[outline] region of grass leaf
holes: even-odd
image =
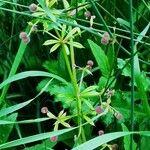
[[[58,80],[66,84],[67,84],[67,81],[66,81],[62,78],[57,75],[50,73],[42,71],[24,71],[26,72],[22,72],[15,75],[11,77],[10,77],[0,84],[0,89],[6,85],[12,82],[22,79],[29,77],[35,77],[39,76],[44,77],[50,77]]]
[[[141,132],[117,132],[105,134],[94,138],[72,149],[73,150],[92,150],[99,147],[100,146],[115,139],[125,136],[132,134],[133,134],[137,133],[135,134],[141,133],[141,134],[146,136],[150,136],[150,131],[145,131]]]
[[[42,140],[49,138],[53,136],[57,136],[65,133],[75,129],[76,128],[68,128],[70,129],[65,129],[51,132],[43,133],[27,137],[19,139],[5,143],[0,145],[0,149],[4,150],[3,149],[16,146],[29,143]]]

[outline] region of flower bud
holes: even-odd
[[[110,39],[110,34],[109,36],[108,32],[105,32],[102,36],[101,42],[102,44],[107,45],[109,43]]]
[[[46,107],[42,107],[41,109],[41,113],[45,114],[48,113],[48,108]]]
[[[105,32],[103,35],[103,37],[108,38],[110,38],[110,36],[108,32]]]
[[[29,37],[28,36],[26,32],[20,32],[19,37],[20,39],[25,38]]]
[[[22,38],[22,41],[26,44],[28,44],[30,42],[30,38],[27,36],[26,38]]]
[[[108,89],[104,95],[108,97],[106,98],[109,98],[114,95],[115,91],[116,90],[110,90]]]
[[[39,29],[38,28],[37,25],[33,25],[32,27],[32,31],[35,32]]]
[[[118,112],[115,112],[114,114],[117,119],[120,120],[122,119],[122,114]]]
[[[87,19],[91,18],[91,12],[90,11],[86,11],[84,14],[85,18]]]
[[[91,67],[95,64],[94,63],[92,60],[88,60],[87,63],[88,66]]]
[[[58,138],[58,136],[54,136],[50,138],[50,141],[53,142],[57,142]]]
[[[98,133],[99,137],[100,136],[104,134],[104,131],[103,130],[99,130]]]
[[[96,113],[99,114],[103,113],[105,111],[99,106],[98,105],[95,109]]]
[[[29,10],[32,12],[35,12],[37,9],[37,5],[33,3],[29,6]]]

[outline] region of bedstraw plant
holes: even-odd
[[[149,124],[150,111],[149,100],[149,89],[150,85],[149,70],[149,29],[150,25],[149,20],[149,3],[143,0],[141,1],[124,0],[120,2],[115,0],[110,1],[106,0],[101,1],[97,0],[47,0],[25,1],[21,2],[16,0],[10,1],[0,0],[0,17],[7,23],[12,25],[10,35],[5,26],[5,22],[1,22],[0,37],[0,52],[4,49],[8,50],[7,54],[2,57],[0,68],[1,81],[0,86],[1,93],[0,98],[0,149],[35,149],[39,150],[52,149],[61,149],[84,150],[86,149],[91,150],[95,149],[124,150],[149,149],[147,144],[150,139]],[[8,14],[12,14],[10,23],[6,18]],[[37,95],[32,98],[27,100],[32,95]],[[15,44],[19,47],[17,51]],[[29,77],[34,77],[32,81]]]

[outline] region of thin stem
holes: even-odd
[[[133,29],[133,6],[132,2],[133,4],[132,0],[129,0],[129,4],[130,20],[130,28],[131,36],[130,34],[131,38],[131,44],[130,42],[131,46],[131,54],[130,56],[131,60],[130,64],[131,62],[131,131],[134,131],[134,79],[135,81],[134,76],[134,43],[133,38],[134,40]],[[133,150],[133,136],[131,133],[130,140],[130,150]]]
[[[26,8],[30,8],[28,6],[16,3],[3,0],[0,0],[0,2],[1,2],[13,5]]]
[[[68,71],[69,75],[71,79],[72,82],[73,80],[73,78],[71,69],[68,57],[66,53],[64,45],[62,45],[62,48],[64,57]]]
[[[78,17],[78,0],[76,0],[76,20]]]
[[[73,73],[70,66],[70,64],[70,63],[64,47],[63,45],[63,52],[65,60],[69,74],[74,88],[76,100],[77,100],[77,106],[78,120],[78,125],[80,126],[79,129],[78,135],[80,136],[80,133],[82,133],[82,128],[81,123],[82,125],[81,112],[81,101],[79,97],[78,90],[77,82],[76,77],[75,69],[74,68],[73,69]],[[73,64],[74,64],[75,63],[74,58],[74,52],[72,44],[71,44],[70,48],[71,54],[71,61],[72,65],[71,63],[72,66],[73,67]]]
[[[86,141],[83,127],[81,126],[82,124],[82,103],[80,97],[80,86],[78,87],[76,76],[76,70],[74,66],[75,64],[75,59],[74,52],[73,43],[72,45],[73,41],[71,38],[70,43],[71,43],[70,46],[71,62],[72,66],[73,78],[72,78],[73,80],[72,81],[74,86],[75,94],[77,102],[77,107],[78,117],[78,121],[79,129],[78,136],[79,138],[81,133],[82,138],[81,142],[85,142]]]
[[[95,4],[92,0],[89,0],[94,10],[98,16],[100,20],[101,20],[105,27],[107,31],[110,35],[112,38],[112,34],[106,23],[101,14],[98,10]]]
[[[80,80],[79,87],[79,92],[80,92],[83,80],[84,76],[85,70],[83,69]]]

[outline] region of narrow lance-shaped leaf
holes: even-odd
[[[45,45],[49,45],[54,44],[58,42],[57,40],[47,40],[42,44]]]
[[[110,71],[110,67],[107,56],[106,56],[104,52],[101,48],[101,47],[94,43],[93,41],[89,40],[88,41],[88,42],[91,48],[93,54],[96,60],[100,70],[101,71],[103,76],[105,77],[109,77]]]
[[[57,49],[60,45],[60,43],[58,43],[53,46],[52,47],[50,50],[50,53],[54,52],[56,49],[57,51]]]

